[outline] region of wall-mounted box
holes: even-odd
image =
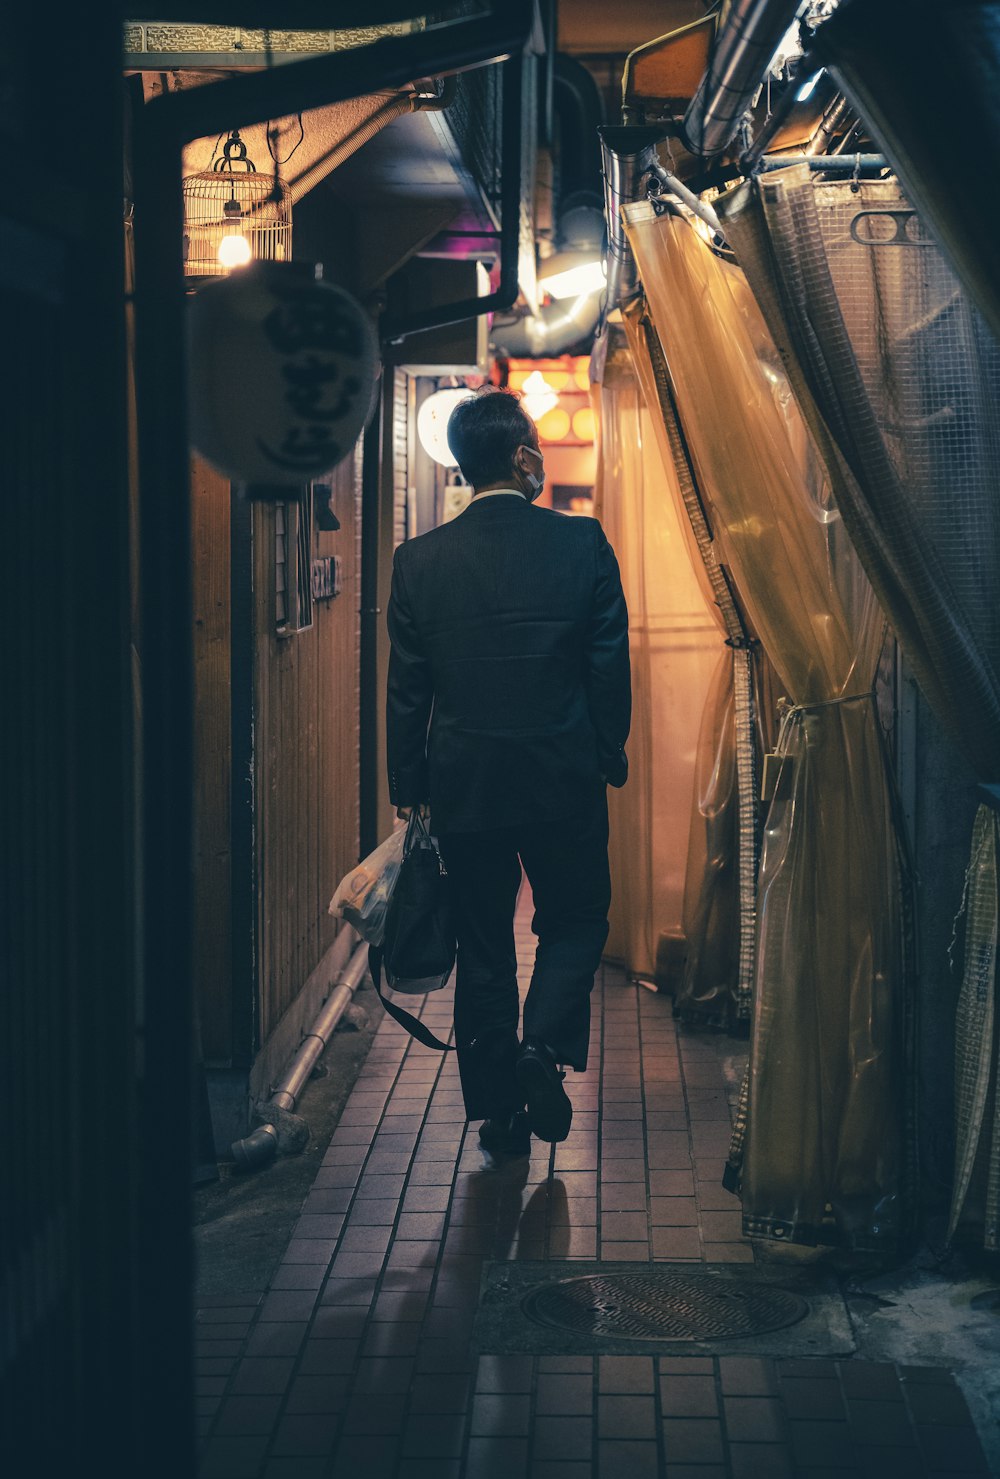
[[[483,315],[412,335],[391,348],[392,360],[412,373],[439,376],[445,374],[486,374],[488,367],[488,339],[487,316]],[[489,292],[489,276],[481,262],[417,257],[392,277],[390,288],[390,310],[393,316],[439,307],[469,298],[486,296]]]

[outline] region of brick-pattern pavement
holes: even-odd
[[[676,1028],[668,1000],[625,983],[621,973],[605,967],[595,988],[590,1072],[566,1079],[575,1107],[572,1135],[557,1148],[534,1142],[531,1162],[484,1171],[475,1131],[465,1123],[455,1059],[422,1049],[388,1018],[382,1023],[269,1291],[206,1300],[198,1315],[199,1420],[204,1434],[201,1479],[591,1479],[835,1479],[852,1474],[884,1479],[987,1473],[964,1399],[947,1371],[848,1360],[591,1356],[469,1356],[484,1259],[582,1259],[753,1262],[753,1248],[741,1236],[738,1202],[719,1186],[729,1140],[730,1114],[721,1058],[733,1047],[727,1039]],[[441,1036],[450,1031],[450,996],[428,997],[421,1016]],[[518,914],[518,949],[525,988],[533,944],[528,898]]]

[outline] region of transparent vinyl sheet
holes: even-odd
[[[1000,345],[896,183],[818,182],[802,167],[793,166],[733,192],[723,205],[727,234],[738,252],[788,370],[796,395],[834,479],[837,499],[858,552],[926,697],[964,755],[985,781],[1000,779],[1000,443]],[[956,1169],[949,1235],[966,1219],[995,1248],[1000,1180],[1000,1119],[990,1106],[999,1103],[997,1035],[983,1013],[997,993],[995,855],[990,875],[983,852],[998,823],[985,809],[977,817],[967,882],[966,959],[956,1018]]]
[[[856,1249],[894,1244],[903,1230],[901,1209],[903,1074],[900,942],[902,927],[896,841],[877,712],[873,700],[868,698],[800,713],[788,724],[776,792],[765,821],[758,906],[758,993],[751,1067],[749,1127],[742,1172],[745,1229],[750,1234],[806,1241],[844,1241]]]
[[[728,227],[834,483],[836,498],[862,561],[926,695],[970,762],[985,780],[1000,776],[1000,502],[1000,348],[893,182],[862,185],[856,193],[845,183],[815,183],[803,166],[770,175],[757,190],[737,189],[724,207]]]
[[[608,955],[622,960],[631,974],[666,982],[683,958],[683,905],[694,778],[701,715],[721,645],[718,628],[691,559],[653,431],[627,352],[610,356],[599,392],[601,429],[596,508],[619,561],[628,606],[633,693],[633,725],[628,747],[630,774],[626,787],[609,792],[613,897]]]
[[[685,888],[684,923],[686,950],[683,977],[675,992],[675,1011],[683,1020],[720,1025],[750,1024],[754,973],[759,815],[758,793],[763,754],[769,749],[774,725],[773,671],[722,565],[677,410],[676,400],[656,330],[643,299],[623,310],[624,326],[636,374],[652,417],[664,465],[675,473],[668,481],[688,540],[691,558],[729,645],[729,671],[711,690],[702,723]]]
[[[739,798],[737,780],[733,669],[733,655],[730,649],[722,650],[705,704],[699,737],[686,873],[683,918],[686,952],[683,978],[675,995],[675,1012],[682,1020],[730,1027],[734,1021],[740,960],[740,910],[738,860]]]
[[[741,270],[716,256],[684,218],[641,204],[625,208],[626,226],[666,361],[680,419],[719,552],[791,706],[783,726],[776,796],[767,815],[760,867],[754,1013],[749,1088],[749,1119],[742,1161],[743,1225],[754,1235],[804,1242],[831,1241],[858,1247],[894,1247],[900,1234],[903,1172],[903,1105],[899,1094],[904,987],[898,846],[880,729],[870,694],[883,635],[883,617],[842,524],[820,456],[798,411],[777,352]]]

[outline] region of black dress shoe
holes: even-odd
[[[563,1086],[564,1073],[557,1067],[553,1054],[542,1043],[528,1038],[520,1050],[515,1068],[515,1081],[527,1107],[527,1116],[530,1129],[538,1138],[551,1143],[561,1142],[569,1135],[572,1119],[572,1105]]]
[[[518,1111],[509,1116],[494,1118],[485,1121],[479,1131],[480,1146],[494,1159],[518,1159],[530,1156],[530,1133],[527,1114],[523,1111]]]

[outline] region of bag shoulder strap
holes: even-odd
[[[399,1006],[384,995],[382,988],[382,976],[383,950],[373,945],[369,949],[369,969],[375,989],[386,1011],[416,1040],[426,1047],[445,1052],[454,1050],[453,1046],[442,1041],[430,1031],[428,1027],[412,1014]]]

